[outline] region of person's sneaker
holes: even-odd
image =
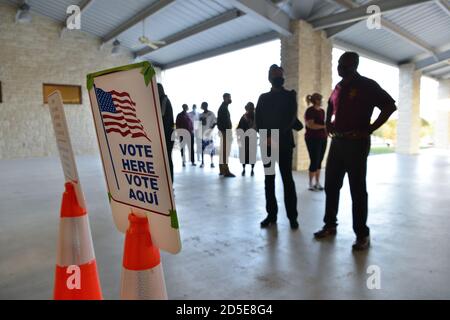
[[[366,250],[369,248],[370,244],[370,236],[365,236],[367,237],[357,237],[356,241],[353,243],[352,248],[353,250],[357,251],[361,251]]]
[[[246,172],[244,169],[241,174],[243,176],[245,176]]]
[[[322,191],[324,190],[323,186],[320,185],[320,183],[317,183],[314,187],[315,190]]]
[[[335,236],[337,232],[337,229],[334,227],[323,227],[321,230],[313,234],[316,239],[321,239],[332,236]]]
[[[316,191],[315,187],[312,185],[310,185],[308,189],[310,191]]]
[[[186,166],[185,162],[182,162],[182,166],[185,167],[186,167]]]
[[[200,166],[200,168],[203,168],[204,167],[204,163],[203,162]]]
[[[290,226],[292,230],[295,230],[299,228],[299,224],[298,224],[297,220],[291,220],[290,222]]]
[[[216,168],[215,167],[214,163],[211,163],[210,167],[212,168]]]
[[[266,228],[273,225],[276,225],[276,219],[270,217],[266,217],[260,224],[261,229],[262,228]]]
[[[192,166],[196,166],[197,165],[194,161],[194,163],[192,163]]]
[[[254,171],[252,170],[251,172],[251,176],[254,176]]]

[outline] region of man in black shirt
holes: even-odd
[[[368,211],[368,196],[366,183],[367,165],[367,160],[370,150],[371,139],[370,135],[384,124],[396,109],[395,102],[392,97],[373,80],[362,76],[357,72],[359,61],[359,55],[354,52],[346,52],[339,58],[338,72],[342,79],[336,86],[329,99],[326,121],[327,131],[332,135],[332,140],[327,161],[325,183],[326,200],[324,222],[324,227],[314,234],[316,240],[335,236],[337,232],[337,217],[339,205],[340,191],[346,173],[348,177],[352,201],[353,229],[356,235],[356,240],[352,246],[352,250],[367,250],[370,246],[370,230],[367,225]],[[380,109],[380,113],[375,121],[371,123],[372,114],[376,106]]]
[[[272,65],[269,71],[269,80],[272,85],[271,91],[263,94],[260,96],[257,104],[255,117],[257,129],[261,132],[262,128],[268,130],[267,135],[267,147],[269,152],[279,152],[279,158],[278,163],[282,178],[284,189],[284,197],[286,210],[290,223],[292,229],[298,229],[297,215],[297,201],[295,185],[292,174],[293,148],[295,147],[292,129],[297,127],[297,104],[295,91],[288,91],[283,87],[284,81],[282,68],[276,65]],[[269,163],[265,163],[265,182],[266,210],[268,215],[261,223],[261,227],[264,228],[276,223],[278,207],[275,195],[275,173],[266,169],[272,165]],[[279,141],[272,141],[270,129],[275,129],[279,130]],[[261,142],[261,147],[265,147],[263,142]]]
[[[229,93],[223,93],[223,101],[218,111],[217,124],[220,134],[221,143],[220,150],[220,161],[219,166],[220,172],[219,174],[225,177],[235,177],[235,175],[230,172],[228,165],[228,159],[231,147],[231,135],[227,138],[227,130],[231,134],[232,125],[230,115],[228,108],[228,105],[232,103],[231,96]]]

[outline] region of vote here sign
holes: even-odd
[[[74,186],[74,187],[78,202],[81,207],[86,209],[85,202],[78,176],[76,164],[66,119],[64,109],[63,100],[60,91],[53,91],[48,97],[48,103],[56,140],[62,166],[66,182],[71,182]]]
[[[181,247],[177,217],[170,174],[161,113],[157,88],[153,69],[149,61],[103,71],[88,75],[87,83],[100,151],[114,220],[119,230],[125,232],[128,225],[127,217],[131,213],[147,215],[153,243],[161,249],[177,254]]]

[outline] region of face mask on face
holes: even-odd
[[[354,68],[343,65],[338,65],[338,74],[343,78],[349,77],[350,76],[355,73],[355,72]]]
[[[276,77],[274,78],[273,78],[271,82],[273,86],[273,87],[277,88],[281,88],[283,86],[284,82],[284,78],[282,77]]]

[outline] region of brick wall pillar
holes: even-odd
[[[132,63],[132,57],[128,53],[112,56],[109,47],[99,50],[101,44],[98,38],[79,31],[66,31],[64,37],[60,38],[61,24],[40,15],[32,13],[32,21],[28,24],[15,24],[16,7],[0,1],[0,80],[2,84],[3,101],[0,105],[0,159],[8,159],[57,155],[58,151],[51,121],[48,105],[43,103],[43,83],[77,85],[81,86],[82,104],[66,105],[65,110],[74,150],[76,154],[94,154],[98,152],[98,146],[88,93],[86,86],[86,75],[93,72]]]
[[[415,64],[404,64],[399,67],[400,72],[399,77],[399,96],[398,113],[397,136],[396,152],[404,154],[416,154],[419,152],[421,120],[420,117],[420,88],[421,72],[415,70]]]
[[[446,149],[450,148],[450,79],[445,80],[439,80],[438,99],[438,104],[436,112],[435,131],[435,146],[438,148]]]
[[[281,42],[281,64],[285,71],[285,85],[286,89],[293,89],[297,91],[298,109],[298,118],[304,123],[304,115],[306,108],[305,97],[309,94],[316,92],[321,93],[324,98],[324,107],[326,110],[326,102],[331,92],[332,80],[332,45],[331,41],[327,39],[325,33],[321,31],[314,31],[311,25],[304,21],[299,20],[292,22],[291,28],[293,35],[289,37],[282,37]],[[293,166],[294,170],[307,170],[309,163],[309,159],[304,139],[304,135],[305,129],[300,132],[295,134],[296,146],[294,153],[294,161]]]

